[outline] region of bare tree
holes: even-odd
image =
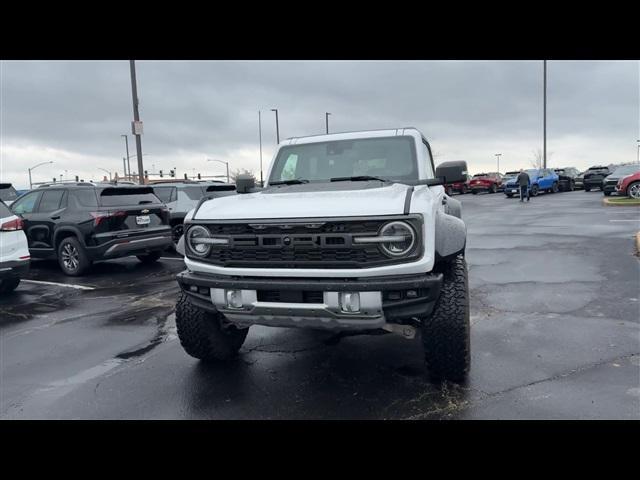
[[[230,182],[232,183],[236,183],[236,180],[239,175],[249,175],[254,178],[255,181],[256,177],[256,176],[254,172],[250,170],[244,168],[242,169],[238,168],[230,172]]]
[[[543,168],[544,160],[544,156],[543,151],[540,147],[532,152],[533,158],[534,159],[530,159],[530,163],[533,168],[538,169]],[[553,154],[553,152],[547,152],[547,161]]]

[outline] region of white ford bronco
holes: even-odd
[[[467,270],[465,260],[466,228],[461,218],[461,203],[445,194],[443,184],[466,180],[466,162],[447,162],[435,168],[428,140],[415,128],[393,129],[331,134],[288,139],[279,144],[262,189],[256,188],[248,177],[237,180],[237,195],[202,200],[185,218],[184,234],[177,245],[188,268],[177,276],[181,291],[176,310],[177,331],[182,345],[188,354],[202,360],[224,360],[238,352],[251,325],[329,329],[339,332],[370,333],[386,331],[422,340],[429,374],[435,380],[463,381],[470,365],[470,332]]]

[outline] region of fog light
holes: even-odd
[[[417,298],[418,296],[418,292],[415,290],[407,290],[406,293],[407,298]]]
[[[231,308],[239,309],[243,307],[242,297],[241,290],[226,290],[225,293],[227,305],[230,309]]]
[[[360,309],[360,298],[358,292],[340,292],[340,307],[343,312],[358,312]]]
[[[198,291],[199,294],[208,296],[209,294],[209,288],[205,287],[200,287],[199,286]]]

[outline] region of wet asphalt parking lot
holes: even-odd
[[[640,229],[640,210],[632,207],[603,207],[601,192],[574,192],[539,196],[526,205],[498,194],[456,196],[464,202],[463,216],[468,228],[467,258],[470,272],[472,367],[467,384],[432,385],[427,379],[420,343],[392,335],[345,337],[336,342],[330,333],[301,330],[252,327],[238,358],[224,364],[204,364],[186,355],[177,340],[173,310],[178,288],[173,276],[184,268],[181,259],[169,255],[155,265],[141,265],[134,257],[95,264],[92,273],[80,279],[62,276],[55,262],[34,261],[27,279],[12,296],[0,298],[0,419],[640,419],[640,262],[635,253],[634,236]]]

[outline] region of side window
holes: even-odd
[[[12,206],[12,211],[16,214],[25,214],[32,213],[37,205],[42,192],[32,192],[25,195],[16,201]]]
[[[280,180],[289,180],[294,179],[296,175],[296,171],[298,156],[297,154],[290,154],[286,160],[284,165],[280,176]]]
[[[430,148],[428,144],[425,139],[422,139],[423,149],[425,154],[426,162],[425,168],[427,176],[427,178],[435,178],[435,167],[432,155],[431,154]]]
[[[52,212],[59,209],[60,204],[65,190],[48,190],[44,191],[38,208],[38,212],[45,213]]]
[[[97,207],[98,205],[96,195],[94,189],[86,188],[82,188],[84,189],[71,190],[70,195],[72,201],[68,202],[76,208],[82,210],[88,207]]]

